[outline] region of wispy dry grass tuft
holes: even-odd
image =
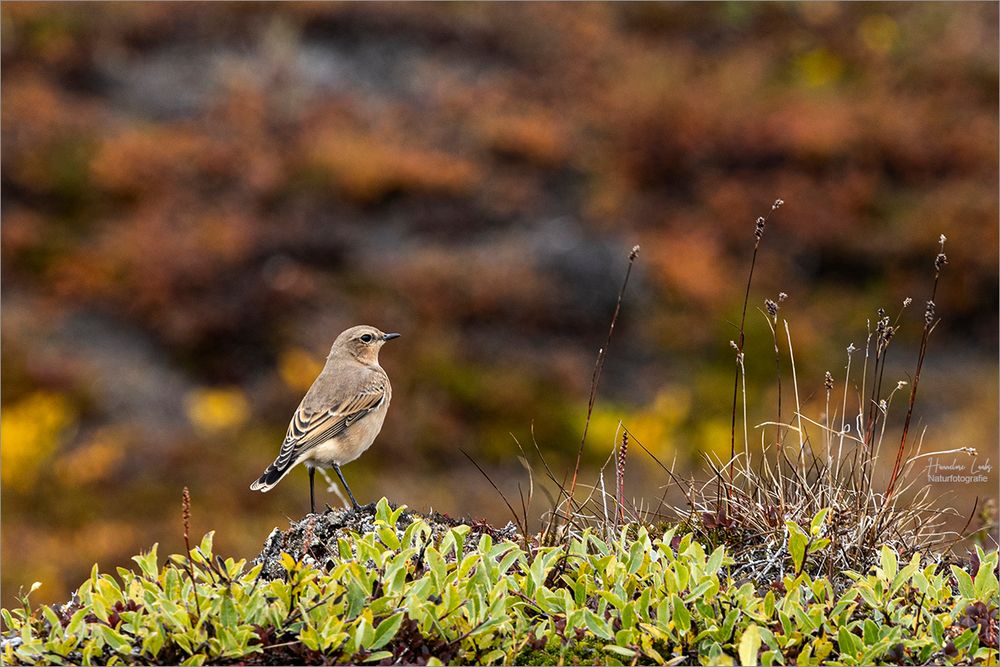
[[[854,345],[848,345],[839,408],[834,392],[838,379],[828,370],[823,379],[824,412],[816,419],[804,414],[789,321],[779,317],[779,304],[784,298],[765,300],[763,314],[772,334],[778,390],[777,418],[755,426],[760,435],[760,450],[751,451],[745,434],[743,452],[735,451],[737,400],[733,404],[731,458],[727,461],[708,459],[711,478],[699,484],[683,484],[661,463],[670,480],[684,489],[685,506],[673,508],[673,514],[709,543],[727,543],[737,560],[733,575],[764,581],[783,577],[788,561],[789,522],[809,530],[811,519],[826,510],[821,534],[830,544],[810,558],[810,568],[830,574],[848,569],[865,570],[884,543],[904,554],[952,545],[961,536],[945,529],[946,516],[960,514],[931,495],[931,486],[912,474],[914,462],[927,456],[976,452],[970,448],[922,453],[923,433],[914,447],[908,447],[908,435],[928,339],[937,322],[934,300],[944,264],[943,235],[934,264],[933,285],[924,316],[922,339],[891,475],[884,490],[877,488],[875,471],[888,437],[888,418],[895,395],[909,384],[905,381],[886,382],[886,358],[904,311],[913,299],[906,298],[894,319],[880,308],[868,333],[854,416],[849,419]],[[787,342],[786,354],[793,388],[794,410],[789,419],[782,416],[782,337]],[[743,416],[746,435],[746,388],[740,381],[743,371],[743,324],[741,320],[739,342],[732,342],[737,351],[737,389],[743,386]],[[762,236],[762,225],[758,220],[750,278]]]
[[[678,523],[709,545],[726,544],[736,561],[731,575],[764,583],[780,581],[791,565],[790,534],[801,529],[817,547],[797,567],[845,584],[844,570],[866,571],[885,544],[901,555],[952,547],[962,535],[946,529],[946,518],[960,514],[931,495],[931,486],[913,473],[915,462],[925,457],[976,452],[970,448],[923,452],[923,432],[913,445],[908,436],[929,337],[938,322],[935,297],[942,269],[947,263],[942,235],[934,266],[933,284],[924,314],[921,345],[911,382],[886,378],[886,358],[911,299],[906,297],[894,318],[881,308],[868,323],[863,360],[856,359],[860,349],[849,343],[842,375],[827,370],[821,381],[822,413],[814,418],[803,411],[802,388],[796,367],[791,323],[779,314],[788,295],[781,291],[776,299],[764,299],[762,313],[771,333],[777,394],[774,420],[749,425],[744,352],[746,316],[754,271],[768,218],[756,219],[754,242],[737,339],[732,341],[736,360],[729,460],[707,458],[707,480],[680,480],[673,465],[664,463],[621,422],[607,458],[591,484],[580,481],[580,465],[601,374],[637,249],[633,249],[604,346],[599,350],[592,380],[585,427],[571,476],[556,477],[536,441],[532,443],[546,474],[542,488],[552,504],[535,544],[558,544],[589,529],[606,538],[618,537],[624,526]],[[625,472],[629,447],[640,447],[667,475],[658,504],[626,497]],[[888,425],[895,395],[909,387],[909,398],[888,484],[881,488],[875,474],[886,442],[896,439]],[[527,536],[528,510],[535,483],[523,448],[519,459],[529,472],[529,498],[521,494],[521,514],[503,497],[522,533]],[[786,372],[790,374],[792,413],[785,414],[783,389]],[[679,488],[685,500],[681,506],[666,504],[668,489]],[[737,418],[742,415],[743,447],[737,451]],[[771,214],[785,202],[779,199],[772,205]],[[760,445],[751,446],[751,431]],[[546,483],[556,490],[550,495]]]

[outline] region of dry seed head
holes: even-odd
[[[853,342],[848,345],[847,350],[848,354],[851,355],[857,349],[853,343]]]
[[[825,379],[824,384],[827,391],[833,390],[833,383],[834,385],[832,373],[826,370],[825,375]]]
[[[940,234],[939,238],[939,242],[942,247],[943,247],[944,243],[946,242],[947,238],[944,234]]]
[[[756,221],[755,235],[756,239],[760,240],[763,235],[765,227],[765,218],[759,216]]]
[[[933,300],[928,300],[926,305],[925,316],[925,324],[929,325],[934,321],[935,315],[936,306]]]
[[[618,461],[617,459],[619,473],[623,475],[624,473],[629,440],[628,436],[628,432],[623,430],[622,435],[622,439],[618,454]]]
[[[788,298],[788,294],[783,292],[779,292],[778,299],[778,304],[782,303]]]
[[[897,382],[897,390],[901,390],[902,388],[908,384],[906,381],[901,380]]]
[[[778,304],[773,301],[769,299],[765,299],[765,307],[768,314],[773,320],[775,319],[778,311]]]
[[[945,253],[941,252],[936,256],[934,264],[936,270],[940,271],[941,268],[948,263],[947,257]]]
[[[188,487],[184,486],[182,493],[182,509],[183,535],[187,549],[190,551],[190,547],[188,543],[190,527],[191,509],[190,493]]]
[[[907,297],[903,300],[902,304],[904,308],[908,307],[912,302],[912,298],[908,297]]]
[[[638,255],[640,250],[640,246],[638,245],[634,245],[629,255],[629,259],[630,261],[636,259],[637,255]]]
[[[779,208],[784,204],[783,200],[779,198],[780,199],[776,199],[772,205],[772,210],[775,210]]]

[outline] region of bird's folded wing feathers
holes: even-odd
[[[310,412],[302,406],[298,408],[289,425],[286,436],[274,465],[280,468],[294,461],[309,449],[341,434],[352,424],[379,407],[385,399],[386,385],[380,381],[354,396],[324,411]]]

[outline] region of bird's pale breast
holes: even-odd
[[[391,387],[387,382],[385,399],[376,409],[348,427],[343,433],[316,446],[309,449],[301,460],[314,463],[318,466],[325,467],[335,464],[344,465],[356,459],[370,447],[381,430],[391,398]]]

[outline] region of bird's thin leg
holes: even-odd
[[[309,474],[310,496],[310,513],[315,513],[314,488],[314,482],[315,468],[309,465],[308,470]]]
[[[347,492],[350,499],[352,503],[354,510],[360,507],[349,487],[342,473],[339,465],[335,464],[334,463],[333,467],[337,474],[342,484]]]

